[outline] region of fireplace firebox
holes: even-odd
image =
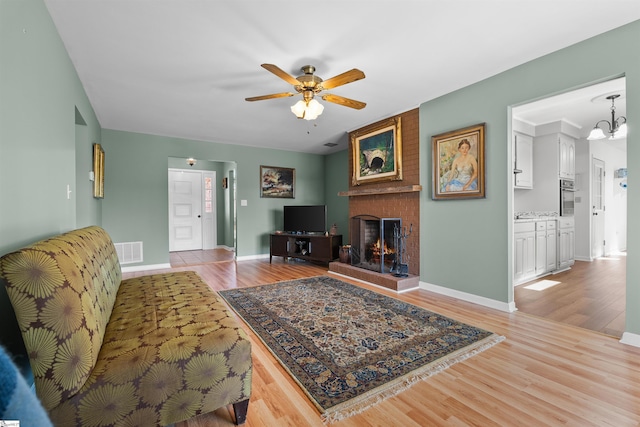
[[[380,218],[369,215],[360,215],[351,218],[351,265],[362,268],[382,273],[388,273],[392,271],[396,260],[397,250],[395,246],[397,239],[394,239],[394,229],[402,230],[402,222],[401,218]]]

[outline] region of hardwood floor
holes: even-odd
[[[219,248],[207,250],[180,251],[170,252],[170,263],[172,267],[177,267],[216,262],[224,262],[233,261],[235,258],[235,251]]]
[[[399,294],[353,281],[353,283],[505,336],[506,340],[426,380],[418,382],[411,388],[363,412],[331,425],[339,427],[377,426],[640,426],[640,348],[621,344],[613,337],[519,312],[511,313],[502,312],[421,290]],[[319,413],[298,386],[273,357],[251,330],[245,328],[252,342],[254,368],[252,396],[246,423],[247,427],[323,426]],[[172,269],[197,271],[214,290],[250,286],[328,273],[326,268],[300,262],[287,263],[274,259],[273,265],[266,260],[215,263]],[[176,425],[176,427],[233,426],[233,416],[230,408],[222,408],[213,413],[200,416]],[[150,272],[127,273],[126,277]]]
[[[570,270],[520,285],[515,287],[514,296],[516,306],[519,311],[610,335],[619,338],[623,335],[625,324],[626,274],[626,253],[596,259],[591,262],[577,261]],[[544,281],[560,282],[547,289],[540,291],[526,289],[529,285],[538,283]]]

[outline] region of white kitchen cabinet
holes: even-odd
[[[547,270],[547,240],[546,221],[535,221],[536,229],[536,247],[535,274],[538,275],[544,274]]]
[[[557,267],[557,234],[556,221],[554,220],[543,220],[535,222],[536,226],[536,244],[535,275],[538,276],[554,271]]]
[[[562,270],[570,267],[575,261],[575,234],[574,217],[560,217],[558,226],[559,234],[558,249],[559,253],[558,260],[558,269]]]
[[[531,136],[516,132],[513,133],[513,160],[514,182],[514,188],[529,189],[533,188],[533,139]]]
[[[558,264],[557,253],[557,225],[555,220],[551,221],[546,221],[546,237],[547,235],[546,244],[547,249],[546,252],[546,272],[551,272],[557,269]]]
[[[514,223],[514,286],[557,270],[558,266],[557,231],[557,224],[556,220],[543,219],[535,221],[519,222]]]
[[[560,134],[558,135],[559,153],[559,177],[563,179],[568,179],[575,180],[575,140],[567,135]]]
[[[536,276],[536,241],[535,222],[527,222],[525,223],[515,223],[514,226],[514,284],[522,283],[528,279]]]

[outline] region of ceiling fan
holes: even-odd
[[[296,77],[292,76],[277,66],[272,64],[261,64],[262,67],[279,77],[293,86],[296,92],[303,95],[303,100],[298,101],[295,105],[291,107],[292,112],[299,118],[303,118],[307,120],[312,120],[322,113],[324,107],[314,99],[315,95],[321,92],[365,78],[365,74],[361,71],[357,69],[353,69],[328,79],[324,80],[315,74],[315,67],[311,65],[306,65],[300,68],[304,75]],[[359,101],[328,93],[320,95],[323,100],[359,110],[365,107],[366,103]],[[255,101],[294,96],[297,93],[289,92],[283,92],[274,94],[245,98],[246,101]]]

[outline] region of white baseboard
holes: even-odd
[[[125,267],[121,267],[122,273],[135,272],[151,270],[168,269],[172,266],[168,263],[166,264],[145,265],[137,266]]]
[[[512,312],[517,311],[514,302],[508,303],[503,302],[475,295],[424,282],[420,281],[420,288],[429,291],[433,292],[465,301],[506,312]]]
[[[640,347],[640,335],[638,334],[633,334],[628,332],[624,332],[619,342],[625,344],[637,347]]]
[[[242,261],[260,259],[269,258],[269,254],[259,254],[257,255],[253,255],[237,257],[236,258],[237,261]]]

